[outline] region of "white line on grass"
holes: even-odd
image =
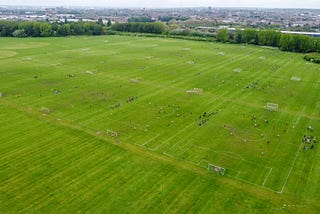
[[[267,181],[269,176],[270,176],[271,172],[272,172],[272,168],[271,167],[263,182],[261,186],[263,187]]]
[[[262,187],[259,185],[245,180],[240,178],[230,176],[226,175],[229,177],[243,182],[246,183],[259,187],[264,188],[262,189],[266,189],[270,191],[278,193],[277,192],[277,191],[267,187]]]
[[[216,153],[222,153],[226,156],[228,156],[232,158],[237,159],[248,162],[251,162],[246,160],[241,156],[242,155],[237,154],[234,152],[229,151],[221,150],[216,151],[211,148],[197,145],[192,145],[193,147],[197,147],[201,149],[202,149]]]
[[[149,143],[161,135],[159,134],[157,134],[157,135],[153,137],[141,145],[144,146]]]
[[[190,161],[176,157],[165,152],[162,152],[162,154],[163,154],[174,159],[186,162],[193,165],[197,165],[194,161]]]
[[[246,183],[253,185],[258,186],[262,188],[267,189],[273,192],[279,193],[279,191],[272,189],[268,187],[264,187],[264,183],[265,184],[273,169],[274,168],[268,167],[266,167],[261,165],[261,167],[268,168],[270,169],[264,180],[263,184],[261,185],[260,185],[256,183],[251,182],[241,178],[239,178],[240,175],[242,170],[234,170],[227,168],[226,169],[233,171],[238,172],[236,176],[232,176],[228,175],[227,176],[234,179],[239,180]],[[210,161],[203,159],[202,158],[196,165],[200,167],[204,167],[200,165],[204,162],[210,164],[208,163],[212,163]],[[249,163],[251,162],[245,161],[243,162],[247,162]]]
[[[286,186],[292,171],[295,164],[298,158],[299,154],[300,151],[303,145],[302,143],[299,147],[299,148],[293,161],[291,164],[291,166],[288,174],[284,182],[280,191],[277,192],[281,194],[282,194],[284,190],[284,189]],[[298,124],[306,107],[304,106],[302,110],[300,115],[298,117],[295,123],[295,127]]]
[[[194,125],[194,122],[191,123],[176,133],[168,138],[160,144],[157,146],[153,148],[149,148],[153,151],[159,150],[157,149],[160,147],[167,142],[175,137],[179,134],[181,133],[191,126]]]
[[[294,124],[295,127],[298,123],[299,123],[304,111],[305,111],[306,106],[304,106],[297,119]]]
[[[163,152],[163,154],[174,159],[177,159],[175,156],[171,155],[166,152]]]
[[[177,135],[179,134],[194,124],[194,122],[192,122],[192,123],[188,125],[184,128],[161,143],[161,144],[156,147],[151,149],[153,151],[155,151],[161,146],[173,138]],[[218,100],[224,97],[225,94],[229,93],[229,91],[226,91],[225,93],[216,98],[211,101],[212,102],[207,103],[207,105],[212,105],[210,104],[214,103]],[[219,108],[221,106],[227,102],[225,101],[221,103],[216,106],[215,109]],[[168,151],[173,147],[178,144],[181,140],[179,140],[168,149],[166,150]],[[239,93],[237,92],[235,93],[231,96],[231,98],[237,95]]]
[[[209,162],[203,159],[202,159],[195,165],[200,166],[201,166],[201,163],[204,162]]]
[[[302,148],[303,144],[301,144],[298,149],[296,153],[296,155],[290,167],[290,169],[287,175],[283,185],[281,189],[282,190],[277,192],[280,194],[282,194],[286,185],[291,174],[294,166],[298,157],[299,153]],[[295,127],[298,124],[306,107],[307,106],[304,106],[297,119],[295,123]]]
[[[179,140],[170,147],[167,149],[167,153],[168,152],[174,147],[181,142],[183,138],[182,138]],[[184,137],[188,137],[194,133],[190,132]],[[192,145],[191,144],[191,146],[192,146]]]
[[[282,194],[289,178],[293,169],[299,154],[301,149],[302,149],[303,144],[301,144],[292,163],[288,174],[287,175],[287,176],[280,192],[279,190],[278,193]]]
[[[192,145],[187,148],[181,153],[179,154],[182,155],[188,151],[195,146]]]

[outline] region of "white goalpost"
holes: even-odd
[[[278,104],[274,103],[267,103],[267,105],[263,107],[267,110],[272,111],[277,111],[278,109]]]
[[[225,168],[211,164],[210,165],[209,163],[207,168],[209,172],[215,172],[220,175],[224,175],[225,173]]]
[[[106,129],[108,130],[106,131],[108,136],[114,137],[118,137],[118,132]]]

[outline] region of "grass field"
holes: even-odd
[[[184,213],[188,212],[207,213],[219,212],[256,213],[292,212],[315,213],[320,209],[320,152],[318,142],[320,126],[320,69],[319,65],[307,63],[301,54],[282,52],[272,48],[177,40],[173,39],[114,36],[100,37],[81,37],[26,39],[0,38],[0,213],[33,212],[46,213],[94,212],[115,213]],[[225,168],[224,176],[206,170],[209,163]],[[277,111],[265,110],[267,103],[279,104]]]

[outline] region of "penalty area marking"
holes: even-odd
[[[141,145],[144,146],[149,143],[161,135],[159,134],[157,134],[157,135],[153,137]]]
[[[232,176],[229,174],[225,174],[225,176],[226,176],[233,179],[238,180],[242,182],[244,182],[255,186],[263,188],[276,193],[280,193],[280,192],[271,188],[267,187],[264,186],[264,185],[267,181],[273,169],[272,167],[260,166],[261,167],[266,168],[264,169],[269,169],[269,171],[265,177],[264,181],[263,181],[262,185],[257,184],[259,183],[254,183],[239,177],[242,171],[243,170],[236,170],[228,168],[225,168],[229,171],[232,171],[237,173],[236,176]],[[201,164],[204,163],[210,164],[210,162],[208,160],[202,159],[196,165],[202,168],[206,168]],[[247,162],[246,160],[245,162]],[[250,163],[249,161],[248,163]]]
[[[153,148],[150,148],[150,150],[154,151],[158,150],[158,148],[162,146],[162,145],[166,143],[170,140],[177,136],[179,134],[187,129],[191,126],[194,125],[194,122],[191,123],[176,133],[168,138],[160,144],[157,146]]]
[[[264,186],[268,179],[273,169],[273,168],[270,167],[270,169],[262,184],[261,187],[265,187]]]
[[[233,177],[226,174],[227,177],[232,178],[236,180],[238,180],[245,183],[250,184],[254,186],[262,188],[273,192],[277,193],[279,192],[275,190],[267,187],[261,186],[259,185],[248,181],[237,177]]]
[[[167,149],[166,148],[166,152],[168,152],[177,145],[184,139],[182,138],[179,140]],[[183,138],[188,137],[194,133],[190,132]]]

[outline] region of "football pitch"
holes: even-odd
[[[29,212],[58,212],[174,213],[197,212],[202,213],[219,212],[277,212],[316,213],[319,208],[320,192],[320,154],[319,150],[320,126],[320,65],[305,62],[302,54],[282,52],[274,48],[252,46],[190,41],[174,39],[115,36],[83,37],[27,39],[0,38],[0,213]]]

